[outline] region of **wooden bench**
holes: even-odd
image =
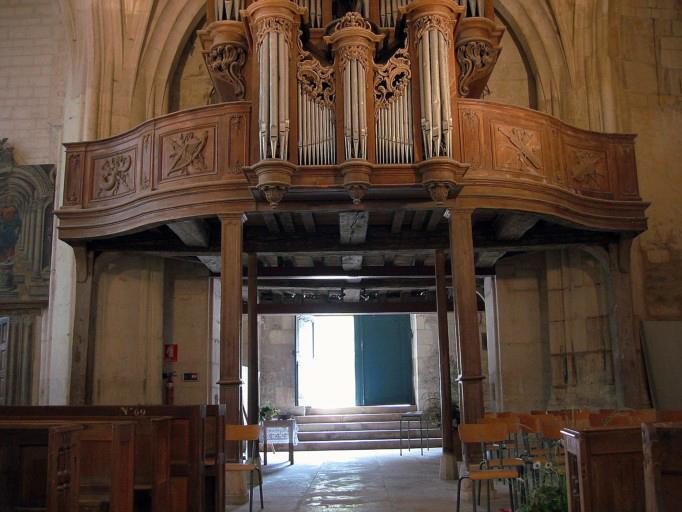
[[[138,493],[148,493],[151,504],[151,512],[166,512],[170,506],[170,418],[164,417],[97,416],[95,421],[91,415],[83,416],[63,414],[61,407],[6,407],[0,409],[0,417],[7,418],[19,418],[23,420],[47,420],[79,423],[106,422],[126,422],[134,424],[134,490]]]
[[[682,422],[673,423],[663,423],[643,424],[642,429],[646,507],[647,512],[671,512],[678,511],[682,505]]]
[[[48,512],[72,512],[77,510],[79,494],[80,438],[82,427],[77,425],[55,425],[28,423],[0,423],[0,510],[5,511],[44,510]]]
[[[103,510],[114,512],[133,512],[134,426],[132,422],[115,422],[87,420],[72,424],[82,427],[79,443],[80,465],[78,472],[79,490],[78,509],[82,512],[96,512]],[[52,419],[15,420],[1,419],[0,426],[7,428],[23,428],[30,426],[46,427],[63,425],[62,420]],[[29,473],[36,469],[32,468]]]
[[[27,417],[41,416],[67,419],[82,418],[146,420],[159,417],[168,417],[170,422],[170,445],[168,453],[170,469],[169,480],[169,505],[157,509],[156,504],[164,502],[164,498],[152,499],[155,512],[159,510],[175,512],[207,512],[222,511],[224,507],[224,451],[222,437],[224,427],[225,405],[196,405],[194,406],[84,406],[0,407],[0,416]],[[138,453],[137,459],[157,460]]]
[[[592,427],[578,430],[567,428],[561,430],[565,445],[569,512],[645,512],[642,441],[640,425],[619,427]]]

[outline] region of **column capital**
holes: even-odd
[[[219,219],[220,219],[221,223],[234,222],[238,221],[242,224],[246,223],[247,217],[244,212],[230,212],[228,213],[223,213],[218,215]]]

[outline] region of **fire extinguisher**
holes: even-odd
[[[164,378],[166,379],[165,383],[166,395],[166,405],[173,405],[174,401],[174,386],[173,377],[177,374],[174,372],[168,372],[164,374]]]

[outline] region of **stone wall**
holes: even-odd
[[[296,317],[292,315],[266,315],[259,318],[260,368],[260,405],[271,404],[284,411],[294,408],[296,404],[295,387],[295,354],[296,332]]]
[[[0,137],[8,137],[15,150],[15,156],[18,164],[56,164],[60,157],[61,134],[64,98],[64,65],[65,45],[62,18],[57,2],[49,0],[0,0]]]

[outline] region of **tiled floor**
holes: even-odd
[[[286,460],[287,454],[283,453],[268,457],[269,464],[264,469],[264,487],[265,511],[279,512],[328,511],[395,512],[438,512],[442,511],[455,512],[457,482],[439,480],[440,449],[432,449],[421,456],[418,449],[400,455],[398,450],[309,452],[296,452],[295,465],[290,466]],[[495,512],[508,507],[506,492],[499,491],[499,505],[491,508]],[[238,507],[227,507],[230,512],[248,512],[248,503]],[[259,510],[258,492],[254,489],[254,511]],[[463,502],[462,511],[471,512],[471,503]],[[485,510],[485,489],[483,502],[479,510]]]

